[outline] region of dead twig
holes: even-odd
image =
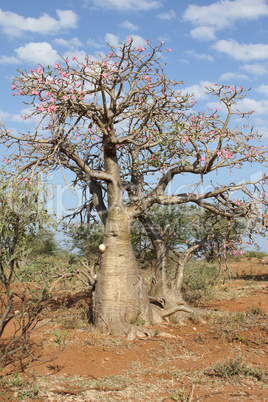
[[[103,392],[121,391],[127,387],[127,385],[125,385],[120,387],[112,387],[94,386],[87,388],[82,389],[77,391],[65,390],[52,390],[49,392],[60,394],[64,394],[77,395],[80,393],[90,390],[95,390]]]

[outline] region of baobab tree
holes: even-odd
[[[93,299],[94,324],[97,329],[116,334],[127,334],[131,337],[142,328],[134,326],[138,319],[148,324],[179,311],[190,311],[176,291],[176,283],[170,299],[167,284],[165,254],[156,226],[150,219],[147,213],[154,204],[165,205],[193,203],[207,210],[230,219],[244,217],[255,227],[263,225],[267,206],[264,189],[266,177],[255,183],[247,182],[240,185],[228,181],[224,184],[214,184],[208,192],[199,192],[199,185],[206,176],[214,172],[240,168],[246,163],[257,163],[263,165],[267,162],[266,150],[257,143],[262,138],[249,127],[242,128],[229,126],[232,115],[247,117],[252,113],[242,113],[233,109],[236,102],[246,95],[245,89],[219,85],[208,88],[208,92],[216,96],[226,108],[225,117],[221,119],[217,110],[193,113],[194,97],[181,94],[181,82],[166,78],[163,57],[169,50],[164,43],[153,47],[147,40],[143,47],[134,45],[130,37],[127,42],[116,47],[111,45],[108,54],[92,62],[87,55],[83,61],[63,59],[52,67],[39,66],[29,71],[18,70],[19,74],[12,86],[13,92],[27,99],[29,111],[23,118],[39,118],[39,122],[32,133],[12,133],[3,123],[1,127],[1,141],[8,146],[10,162],[21,159],[21,168],[13,173],[13,180],[28,180],[29,186],[35,173],[61,169],[64,175],[67,169],[75,174],[74,184],[81,183],[87,187],[90,194],[90,207],[96,210],[105,228],[103,241],[100,249],[102,253]],[[140,219],[146,227],[158,252],[158,263],[150,297],[138,268],[130,240],[130,230],[135,219]],[[167,187],[181,175],[196,177],[195,185],[185,193],[167,193]],[[239,199],[232,196],[235,191]]]

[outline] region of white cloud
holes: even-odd
[[[265,124],[264,122],[264,125],[260,126],[259,125],[254,126],[255,131],[259,132],[257,133],[263,136],[261,137],[263,138],[268,138],[268,128]]]
[[[213,27],[205,26],[200,26],[190,31],[191,35],[194,39],[201,40],[214,40],[216,37],[214,31],[215,31]]]
[[[86,3],[96,8],[103,8],[114,9],[122,12],[131,11],[147,11],[158,8],[162,6],[161,1],[155,0],[86,0]]]
[[[197,100],[203,100],[208,99],[208,96],[206,87],[212,87],[213,85],[213,83],[208,81],[201,81],[200,84],[193,85],[185,88],[182,91],[182,95],[186,95],[186,93],[193,94],[196,101]]]
[[[133,46],[145,46],[145,39],[142,37],[138,35],[131,35],[131,37],[133,40]],[[127,38],[126,39],[127,41]]]
[[[251,73],[257,75],[263,75],[268,73],[268,63],[264,63],[260,64],[246,64],[240,67],[243,70],[249,73]]]
[[[18,57],[23,61],[31,63],[39,63],[43,65],[52,64],[60,58],[57,53],[48,42],[30,42],[24,46],[18,47],[15,51]]]
[[[192,50],[189,50],[184,53],[188,56],[193,57],[199,60],[203,60],[212,61],[210,62],[214,61],[214,60],[213,56],[212,56],[208,54],[202,53],[203,54],[196,53],[196,52]]]
[[[140,28],[138,26],[134,24],[127,20],[125,21],[124,22],[120,24],[120,27],[129,31],[134,32],[132,31],[136,31]]]
[[[183,21],[189,22],[198,27],[206,28],[209,27],[211,28],[210,34],[212,38],[216,31],[221,30],[227,27],[231,27],[236,21],[243,20],[250,21],[255,20],[268,14],[268,6],[265,0],[220,0],[222,1],[217,1],[207,6],[200,6],[193,4],[188,6],[183,16]],[[193,37],[197,38],[197,31],[193,30],[191,33]]]
[[[176,18],[176,14],[174,10],[170,10],[170,11],[162,13],[156,15],[157,18],[164,20],[169,20],[169,21],[175,18]]]
[[[67,50],[65,53],[63,57],[64,57],[64,59],[68,57],[69,59],[69,65],[76,67],[77,66],[77,62],[75,61],[84,62],[85,59],[87,55],[85,51],[81,50],[71,50],[68,52]],[[97,61],[98,59],[96,56],[92,55],[88,55],[89,59],[92,61]],[[75,58],[76,60],[75,60],[72,59]]]
[[[114,46],[119,46],[120,44],[119,37],[117,35],[110,33],[106,33],[105,35],[105,39],[108,44],[109,42],[109,45]]]
[[[99,42],[98,42],[94,39],[93,38],[89,38],[87,41],[87,45],[95,48],[99,48],[103,47],[103,43]]]
[[[66,40],[61,38],[55,39],[54,42],[55,43],[60,46],[64,47],[68,47],[72,49],[74,48],[78,48],[82,46],[83,45],[81,41],[76,37],[73,38],[69,40]]]
[[[236,110],[237,109],[242,112],[246,112],[254,110],[256,114],[262,114],[267,115],[268,113],[268,99],[261,100],[257,100],[250,98],[247,97],[237,102],[236,106]]]
[[[268,59],[268,44],[241,44],[236,41],[231,39],[232,40],[221,40],[216,43],[213,48],[220,52],[224,53],[232,57],[236,60],[246,61],[255,60],[263,60]]]
[[[120,40],[119,36],[115,35],[111,33],[106,33],[105,36],[105,41],[109,43],[112,46],[120,46],[121,42],[125,41],[126,43],[128,38],[127,36],[125,39]],[[144,46],[145,44],[145,39],[138,35],[134,34],[130,36],[133,40],[133,46]]]
[[[47,14],[43,14],[40,18],[25,17],[9,11],[4,11],[0,9],[0,25],[4,33],[11,36],[19,36],[23,32],[29,32],[36,33],[44,35],[61,31],[65,29],[75,28],[77,25],[78,17],[73,11],[69,10],[56,10],[56,12],[58,19],[51,17]]]
[[[248,76],[244,74],[239,73],[235,73],[229,72],[221,75],[218,80],[220,82],[225,81],[238,80],[248,80]]]
[[[255,88],[256,91],[263,94],[268,97],[268,85],[263,84],[261,85],[257,88]]]
[[[1,56],[0,57],[0,64],[6,64],[4,65],[11,64],[19,64],[20,60],[17,58],[13,56],[7,56],[3,55]]]
[[[0,110],[0,120],[3,121],[1,120],[6,120],[10,117],[10,113],[8,112],[6,112],[2,110]]]

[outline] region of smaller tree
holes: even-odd
[[[66,242],[71,251],[77,250],[80,256],[87,260],[92,264],[96,264],[99,260],[99,246],[103,240],[104,230],[103,226],[100,222],[88,223],[79,223],[75,222],[66,226],[68,239]],[[70,243],[69,238],[71,241]]]
[[[60,247],[58,243],[55,239],[55,236],[52,230],[47,228],[41,228],[43,229],[39,229],[33,233],[29,239],[27,244],[31,251],[31,256],[43,255],[47,255],[54,256],[58,253],[60,252]]]
[[[52,220],[44,206],[46,198],[42,188],[38,180],[25,180],[16,185],[10,185],[8,173],[3,169],[0,173],[0,213],[1,217],[0,224],[0,286],[1,290],[0,297],[0,339],[1,343],[0,364],[3,367],[9,364],[17,358],[21,359],[25,357],[25,353],[34,358],[29,348],[28,341],[30,336],[38,321],[38,317],[49,301],[49,295],[44,284],[34,289],[26,284],[19,281],[18,276],[18,261],[29,254],[31,250],[28,245],[29,239],[33,237],[37,228],[42,228]],[[6,328],[11,322],[14,327],[14,332],[11,338],[7,340],[3,339]]]

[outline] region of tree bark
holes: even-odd
[[[96,329],[105,332],[111,333],[117,335],[128,334],[133,328],[130,327],[140,324],[148,325],[151,321],[151,311],[147,289],[139,270],[130,240],[130,236],[131,222],[126,213],[123,207],[115,206],[109,209],[103,244],[105,249],[102,255],[101,261],[97,277],[96,287],[93,296],[93,319]]]
[[[189,257],[184,254],[180,261],[174,278],[169,285],[167,272],[168,268],[168,257],[169,251],[157,227],[147,215],[143,214],[139,218],[151,240],[156,253],[156,266],[155,275],[152,281],[149,293],[150,300],[153,305],[154,321],[161,323],[162,319],[169,320],[173,322],[180,322],[182,317],[182,312],[192,313],[192,311],[183,299],[181,292],[181,288],[184,274],[185,267]]]

